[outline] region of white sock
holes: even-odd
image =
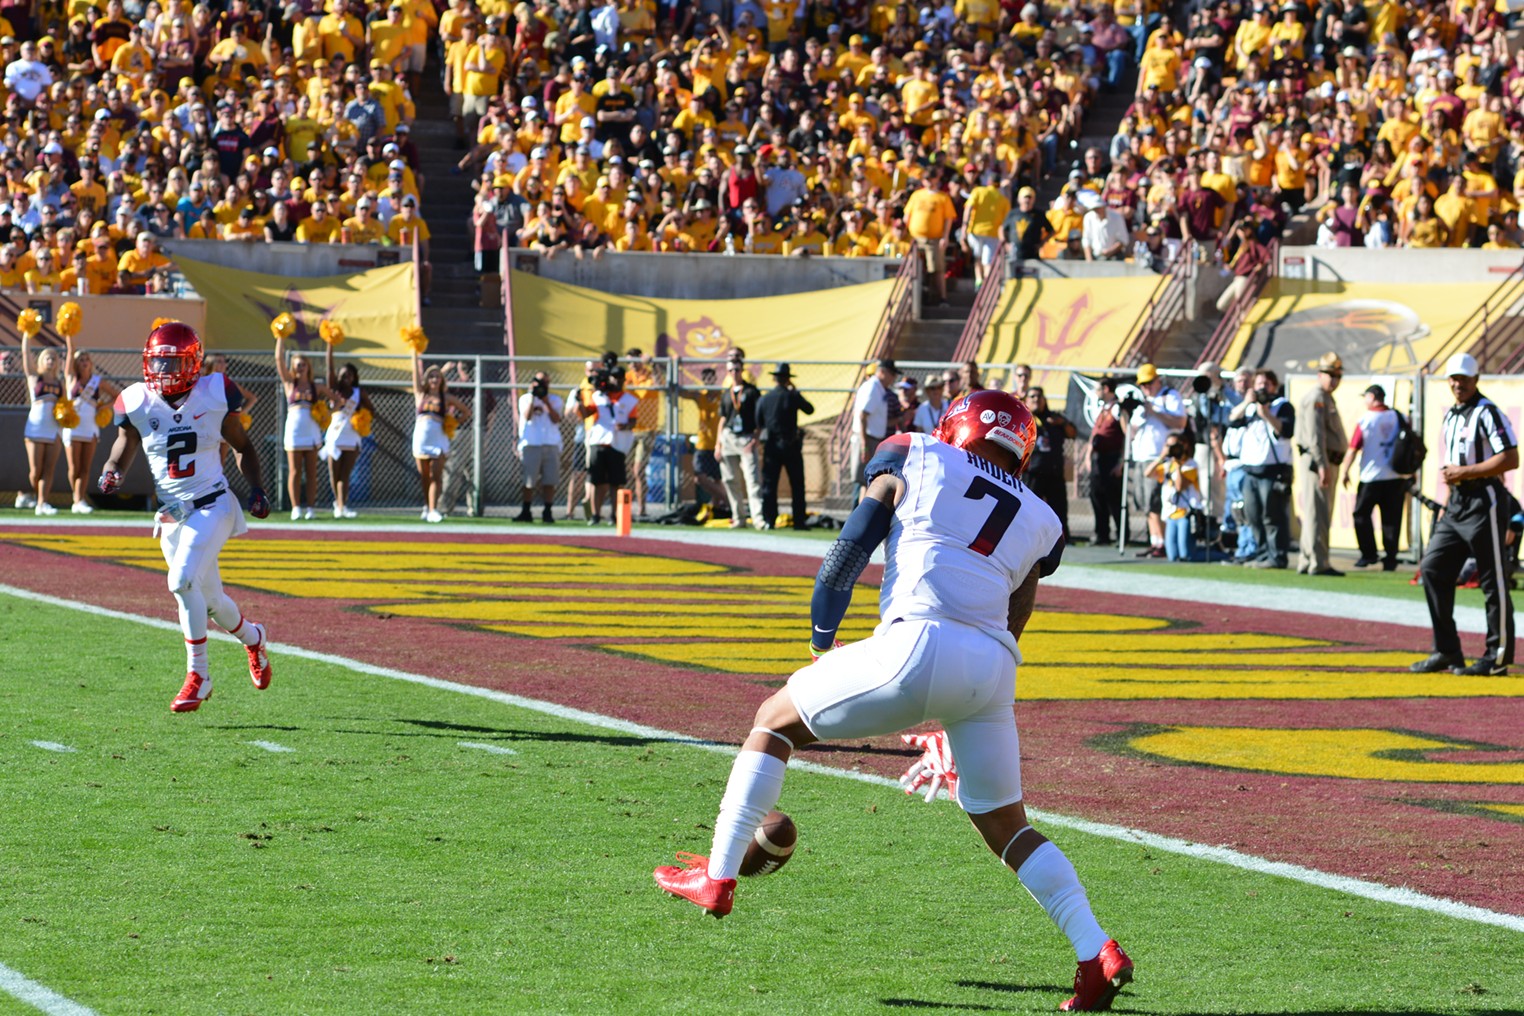
[[[736,758],[716,820],[708,869],[711,878],[720,879],[735,878],[745,851],[767,814],[776,804],[780,796],[787,765],[775,756],[762,752],[742,750]]]
[[[187,670],[199,674],[204,677],[208,676],[207,661],[207,640],[204,636],[198,639],[186,639],[187,659]]]
[[[245,646],[257,646],[264,638],[264,630],[262,626],[254,622],[247,620],[239,613],[237,624],[230,628],[225,629]]]
[[[1095,958],[1109,937],[1100,927],[1092,912],[1085,892],[1070,861],[1052,842],[1045,842],[1032,853],[1016,872],[1018,879],[1059,928],[1070,940],[1080,962]]]

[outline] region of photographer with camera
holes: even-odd
[[[1168,386],[1152,363],[1145,363],[1138,368],[1135,381],[1145,397],[1125,399],[1120,403],[1122,413],[1127,414],[1131,448],[1131,458],[1136,476],[1133,480],[1132,502],[1134,509],[1146,511],[1150,547],[1136,556],[1158,558],[1166,557],[1164,528],[1162,517],[1162,484],[1149,469],[1162,452],[1169,432],[1183,429],[1187,421],[1184,403],[1178,391]]]
[[[1342,361],[1334,352],[1327,352],[1320,358],[1317,384],[1300,399],[1296,415],[1295,440],[1299,456],[1298,507],[1301,518],[1301,532],[1299,542],[1298,573],[1340,577],[1344,574],[1330,566],[1328,555],[1331,520],[1331,497],[1336,476],[1347,450],[1347,439],[1333,394],[1342,380]]]
[[[1193,456],[1195,444],[1184,431],[1170,432],[1160,454],[1150,467],[1150,472],[1161,482],[1163,511],[1165,519],[1166,555],[1170,561],[1191,561],[1195,559],[1196,546],[1192,534],[1192,513],[1200,511],[1206,507],[1200,484],[1199,468]]]
[[[1244,430],[1239,456],[1245,475],[1243,488],[1246,518],[1258,550],[1256,557],[1244,560],[1246,565],[1258,568],[1284,569],[1288,566],[1290,535],[1290,487],[1293,469],[1290,439],[1295,427],[1295,410],[1287,399],[1281,396],[1278,378],[1273,370],[1261,369],[1255,373],[1252,388],[1243,401],[1230,412],[1229,428]]]
[[[721,479],[732,508],[731,529],[745,526],[748,507],[755,525],[762,529],[765,525],[763,510],[757,430],[758,426],[757,409],[762,393],[747,379],[744,359],[732,358],[728,362],[729,388],[721,395],[719,443]]]
[[[519,441],[518,451],[523,467],[522,509],[514,521],[527,522],[533,521],[532,502],[536,484],[541,487],[543,504],[542,521],[553,524],[552,502],[559,477],[561,450],[560,424],[564,403],[560,397],[551,393],[549,375],[541,370],[533,375],[530,390],[521,395],[518,404]]]
[[[586,495],[591,507],[588,525],[599,525],[604,501],[610,501],[610,524],[613,520],[612,493],[627,482],[626,460],[634,441],[635,416],[639,400],[623,390],[625,375],[614,354],[609,353],[593,374],[591,395],[583,400],[579,408],[586,430],[585,440],[588,456]]]

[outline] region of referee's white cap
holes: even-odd
[[[1475,357],[1468,353],[1455,353],[1445,363],[1444,376],[1449,377],[1461,375],[1476,378],[1479,374],[1479,368]]]

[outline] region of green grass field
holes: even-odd
[[[681,848],[705,852],[729,757],[700,747],[617,733],[485,699],[277,655],[273,689],[255,693],[236,645],[212,643],[216,695],[198,714],[169,713],[184,665],[175,633],[0,596],[0,783],[6,818],[0,845],[0,963],[100,1013],[757,1013],[867,1013],[909,1010],[1051,1012],[1067,994],[1073,953],[1016,881],[987,854],[954,805],[922,803],[891,788],[808,772],[792,772],[781,803],[801,827],[800,851],[781,874],[742,884],[733,916],[718,922],[656,890],[649,871]],[[1119,1010],[1156,1013],[1506,1012],[1522,1009],[1521,935],[1069,831],[1051,830],[1085,878],[1100,919],[1137,961],[1137,982],[1118,999]],[[0,1013],[35,1011],[0,993]],[[512,749],[496,755],[461,743]],[[1032,802],[1062,813],[1063,800]]]

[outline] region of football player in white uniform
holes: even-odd
[[[721,918],[731,911],[740,861],[763,819],[779,800],[788,758],[796,748],[824,739],[853,739],[901,731],[933,718],[943,721],[946,732],[906,739],[929,749],[909,775],[916,780],[955,780],[956,797],[985,841],[1070,940],[1079,960],[1074,996],[1061,1006],[1066,1011],[1104,1011],[1132,974],[1132,961],[1098,925],[1073,866],[1058,848],[1031,827],[1024,812],[1014,700],[1019,637],[1033,610],[1038,579],[1056,569],[1063,549],[1062,528],[1054,512],[1020,481],[1037,436],[1027,407],[1011,393],[981,389],[954,401],[932,436],[904,433],[884,442],[866,469],[867,494],[849,518],[820,568],[811,604],[813,664],[794,673],[787,685],[763,704],[734,764],[720,807],[709,857],[687,854],[653,872],[659,886]],[[886,560],[880,596],[881,621],[871,638],[832,650],[855,584],[879,543],[885,543]]]
[[[212,693],[206,650],[208,617],[243,643],[248,655],[250,675],[256,689],[268,688],[271,678],[264,627],[246,619],[221,585],[217,558],[226,539],[247,531],[243,514],[222,472],[221,441],[231,446],[250,489],[249,510],[257,519],[269,514],[258,457],[238,417],[240,398],[237,387],[218,372],[202,376],[203,348],[195,329],[181,322],[169,322],[152,329],[144,349],[144,381],[130,386],[117,397],[114,409],[119,432],[99,484],[106,494],[120,487],[122,476],[141,446],[149,460],[158,504],[155,527],[168,568],[168,585],[176,600],[188,658],[186,680],[170,708],[177,713],[195,711]]]

